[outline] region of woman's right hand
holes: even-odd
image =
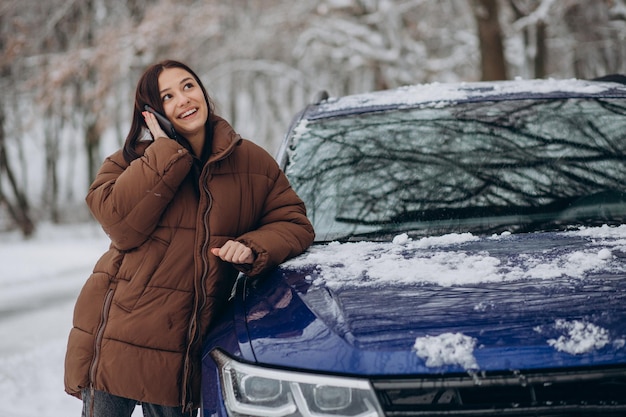
[[[151,112],[145,111],[142,114],[149,130],[152,136],[155,140],[160,137],[168,137],[168,135],[164,132],[155,116]]]
[[[253,251],[242,243],[234,240],[229,240],[221,248],[211,248],[211,253],[226,262],[229,262],[235,264],[252,264],[255,259],[255,255]]]

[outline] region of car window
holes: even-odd
[[[557,100],[519,100],[476,102],[360,114],[301,122],[289,147],[286,171],[293,187],[303,199],[319,240],[333,240],[354,236],[406,232],[418,235],[430,235],[456,232],[489,233],[557,230],[576,225],[622,224],[626,218],[626,163],[626,102],[615,99],[561,99]]]

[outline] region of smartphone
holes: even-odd
[[[155,110],[150,106],[146,104],[144,107],[145,110],[155,115],[161,127],[168,136],[172,139],[176,140],[178,137],[178,135],[174,128],[173,124],[164,116]]]

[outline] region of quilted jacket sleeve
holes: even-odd
[[[128,165],[123,158],[121,150],[112,155],[105,160],[87,194],[86,201],[93,215],[102,226],[116,248],[120,250],[130,250],[142,244],[156,227],[163,212],[168,205],[192,166],[192,157],[187,150],[175,141],[164,138],[159,138],[147,147],[142,157],[134,160]]]
[[[257,256],[253,265],[249,269],[241,268],[242,271],[251,276],[257,275],[305,251],[312,243],[315,235],[313,227],[306,215],[306,210],[303,202],[292,188],[286,176],[270,156],[265,159],[270,175],[273,179],[272,184],[266,197],[263,211],[258,228],[242,235],[237,240],[245,244],[253,250]]]

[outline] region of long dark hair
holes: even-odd
[[[212,133],[210,117],[213,113],[214,105],[203,84],[195,72],[186,65],[180,62],[172,60],[164,60],[147,68],[139,80],[137,86],[135,94],[135,100],[131,126],[123,148],[123,155],[127,164],[141,156],[135,150],[137,143],[143,136],[144,132],[147,127],[142,113],[146,104],[150,106],[160,113],[164,113],[163,105],[161,100],[158,83],[158,77],[165,69],[176,68],[182,69],[190,73],[199,85],[203,93],[207,103],[209,116],[205,124],[205,130],[206,134],[205,143],[210,140]],[[193,153],[190,145],[184,137],[180,137],[179,142]]]

